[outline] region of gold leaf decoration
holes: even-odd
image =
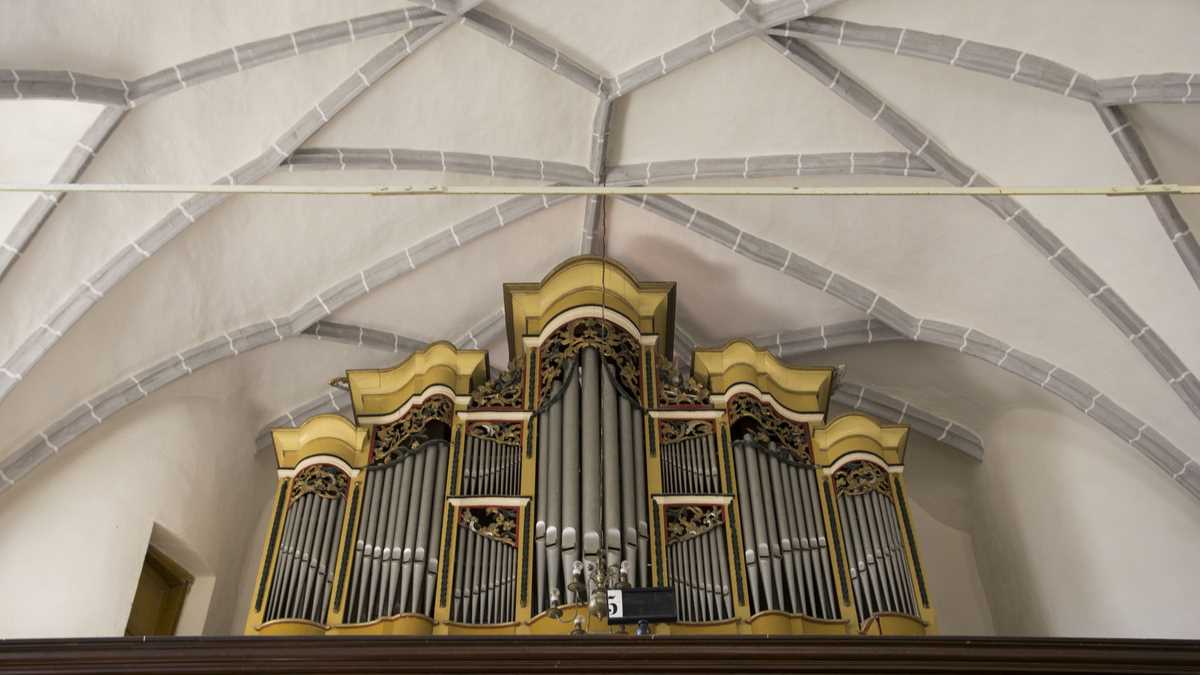
[[[641,350],[638,341],[623,330],[604,320],[592,317],[585,317],[568,322],[547,339],[540,349],[541,361],[541,390],[544,397],[550,389],[550,385],[559,375],[564,367],[586,347],[595,347],[602,357],[616,366],[619,382],[635,399],[639,399],[641,390],[640,375]]]
[[[662,359],[658,361],[657,373],[658,377],[658,397],[660,406],[667,407],[698,405],[703,405],[707,403],[710,393],[705,386],[689,376],[684,376],[673,363]]]
[[[345,496],[348,489],[349,477],[337,467],[327,464],[316,464],[306,467],[293,477],[291,485],[291,499],[293,503],[302,496],[311,493],[322,499],[339,499]]]
[[[377,427],[375,436],[373,464],[386,464],[401,458],[404,453],[414,451],[425,443],[435,438],[430,432],[429,426],[433,422],[441,422],[448,427],[451,425],[454,406],[450,398],[441,395],[431,397],[410,411],[401,419],[393,423]]]
[[[666,514],[667,544],[669,545],[695,537],[723,524],[724,518],[724,509],[718,506],[683,505],[667,507]]]
[[[838,495],[846,494],[852,496],[865,494],[871,492],[878,492],[886,496],[891,496],[891,484],[887,471],[874,463],[860,460],[847,463],[834,474],[834,482]]]
[[[807,424],[794,422],[783,417],[777,413],[768,405],[749,394],[738,394],[728,402],[726,411],[732,426],[747,418],[749,423],[743,424],[736,440],[740,440],[743,434],[748,433],[755,442],[763,448],[767,448],[772,441],[789,451],[791,461],[796,461],[806,464],[812,464],[811,438]]]
[[[490,440],[500,443],[514,445],[520,445],[522,436],[522,424],[518,422],[475,422],[470,425],[467,430],[468,435]]]
[[[712,423],[707,420],[668,420],[660,421],[660,429],[661,439],[664,444],[682,440],[689,438],[700,437],[713,434],[714,432]]]
[[[516,546],[517,532],[517,509],[488,506],[490,507],[465,507],[460,510],[460,521],[463,526],[483,536],[511,546]]]
[[[472,392],[469,408],[522,408],[523,402],[524,364],[521,359],[516,359],[510,362],[508,370],[498,375],[493,379],[481,385]]]

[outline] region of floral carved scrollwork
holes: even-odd
[[[517,510],[513,509],[497,507],[468,507],[460,510],[460,520],[461,524],[480,535],[515,547],[517,543]]]
[[[843,494],[852,496],[865,494],[871,492],[877,492],[889,497],[891,493],[891,484],[887,471],[872,462],[862,461],[852,461],[845,465],[835,473],[834,478],[835,487],[839,495]]]
[[[700,437],[714,433],[712,423],[706,420],[664,420],[659,423],[662,443],[669,443],[690,438]]]
[[[640,398],[641,387],[640,376],[641,349],[637,340],[624,331],[601,319],[589,317],[572,320],[555,332],[541,347],[541,388],[544,397],[551,384],[566,365],[586,347],[595,347],[604,358],[615,365],[619,381],[629,394]]]
[[[719,506],[684,505],[668,507],[666,511],[666,517],[667,541],[668,545],[697,536],[721,525],[724,520],[724,509]]]
[[[293,477],[291,485],[291,498],[292,502],[305,495],[311,493],[322,499],[340,499],[344,497],[348,489],[349,479],[347,475],[335,466],[324,464],[309,465]]]
[[[698,405],[704,405],[707,401],[710,394],[706,387],[689,376],[684,376],[671,362],[664,360],[659,360],[657,369],[658,383],[658,394],[659,404],[664,407]]]
[[[467,431],[468,435],[510,445],[520,445],[522,436],[522,426],[520,422],[478,422],[470,424]]]
[[[373,464],[386,464],[402,457],[405,452],[413,451],[428,441],[438,437],[431,433],[430,424],[434,422],[440,422],[449,427],[452,421],[453,403],[448,397],[435,395],[416,407],[396,422],[378,427],[376,431]]]
[[[760,445],[765,448],[773,441],[791,452],[792,460],[808,464],[812,464],[811,440],[807,424],[794,422],[779,415],[768,405],[749,394],[740,394],[733,397],[727,405],[727,412],[731,426],[747,418],[751,423],[741,425],[742,433],[747,433]]]
[[[469,408],[522,408],[523,401],[524,363],[522,359],[516,359],[509,363],[509,369],[491,380],[479,386],[471,394]]]

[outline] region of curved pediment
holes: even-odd
[[[369,451],[369,429],[355,424],[340,415],[332,414],[323,414],[312,417],[296,428],[279,428],[272,430],[272,434],[278,467],[282,469],[293,469],[304,459],[317,455],[329,455],[342,459],[351,467],[362,466],[366,461]]]
[[[749,340],[739,339],[730,342],[720,348],[696,350],[693,355],[693,377],[707,386],[717,400],[729,395],[740,385],[747,385],[761,393],[770,395],[778,404],[796,413],[823,415],[828,409],[830,391],[834,370],[830,368],[795,367],[782,362],[766,349],[755,347]]]
[[[448,342],[440,341],[429,345],[426,349],[415,352],[397,366],[387,369],[350,370],[347,374],[354,413],[360,423],[383,423],[392,420],[409,400],[436,386],[456,398],[469,396],[472,390],[487,380],[488,371],[488,354],[482,350],[460,350]]]
[[[644,336],[657,335],[657,349],[669,359],[673,353],[675,301],[675,282],[641,282],[620,263],[592,256],[579,256],[567,260],[555,268],[541,282],[505,283],[504,288],[509,350],[514,359],[526,351],[522,338],[542,335],[555,318],[572,309],[582,307],[604,307],[624,317]]]

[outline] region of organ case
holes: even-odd
[[[587,612],[588,599],[602,583],[674,588],[679,621],[654,627],[662,634],[927,634],[935,624],[903,493],[903,458],[908,428],[880,423],[858,412],[827,419],[833,369],[791,367],[745,340],[694,352],[689,376],[673,366],[675,284],[640,282],[616,262],[581,256],[563,263],[541,282],[504,285],[510,368],[490,378],[487,353],[437,342],[390,369],[346,372],[355,421],[325,414],[273,433],[280,470],[277,500],[246,627],[247,634],[434,634],[513,635],[611,631],[603,616]]]

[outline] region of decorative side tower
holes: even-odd
[[[541,282],[504,285],[510,368],[489,380],[487,353],[436,343],[391,369],[347,372],[355,422],[324,414],[274,436],[280,470],[276,506],[245,631],[249,634],[535,635],[610,631],[602,598],[606,588],[668,587],[674,591],[678,621],[652,627],[658,634],[927,634],[935,624],[905,499],[902,474],[907,427],[879,424],[857,412],[827,420],[833,369],[792,367],[744,340],[694,352],[691,378],[672,367],[675,284],[640,282],[618,264],[588,256],[565,261]]]

